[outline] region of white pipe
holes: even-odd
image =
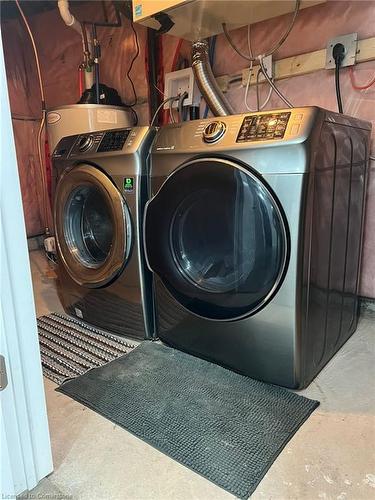
[[[84,40],[82,30],[83,29],[79,21],[77,21],[69,9],[69,4],[68,0],[58,0],[58,6],[60,14],[65,24],[73,29],[81,35],[82,39],[83,51],[85,51]],[[86,89],[91,88],[93,84],[93,71],[85,71],[85,85]],[[89,33],[87,33],[88,48],[92,55],[92,42],[91,37]]]
[[[85,83],[85,87],[86,89],[90,89],[93,86],[94,82],[94,77],[93,70],[89,71],[86,71],[85,69],[84,73]]]
[[[60,14],[66,25],[72,28],[76,31],[82,36],[82,32],[80,23],[79,23],[71,13],[69,9],[69,4],[68,0],[58,0],[58,6],[60,13]]]

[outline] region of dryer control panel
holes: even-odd
[[[244,142],[262,140],[282,139],[284,137],[285,133],[291,113],[289,112],[284,112],[280,113],[259,115],[253,115],[245,116],[239,131],[236,142]]]
[[[264,147],[303,143],[308,139],[319,111],[318,107],[302,107],[298,108],[287,108],[274,110],[217,117],[172,124],[160,128],[153,145],[153,152],[171,154],[191,152],[204,154],[210,151],[226,152],[234,150],[259,149]]]

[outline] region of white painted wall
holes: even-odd
[[[5,358],[9,385],[0,393],[0,467],[1,471],[0,494],[2,498],[19,494],[36,486],[41,479],[53,471],[53,467],[37,332],[32,286],[22,205],[5,72],[2,41],[0,33],[0,101],[1,105],[0,124],[0,188],[1,192],[0,229],[0,265],[1,287],[0,328],[0,352]]]

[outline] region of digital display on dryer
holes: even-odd
[[[245,117],[242,123],[236,142],[243,142],[263,140],[282,139],[284,136],[291,113],[289,112],[282,112],[284,113],[279,113],[259,115],[250,115]]]

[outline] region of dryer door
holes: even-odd
[[[215,158],[194,160],[177,169],[164,183],[154,198],[148,203],[145,216],[145,243],[148,265],[160,278],[168,290],[179,303],[191,312],[202,317],[214,320],[229,321],[253,314],[270,301],[280,286],[287,266],[289,251],[289,239],[286,221],[281,208],[274,195],[264,181],[249,169],[231,161]]]
[[[58,183],[55,196],[55,208],[54,213],[56,238],[61,261],[72,279],[81,286],[94,287],[104,286],[113,280],[123,270],[131,250],[131,224],[130,213],[123,197],[109,177],[98,168],[91,165],[81,164],[63,174]]]

